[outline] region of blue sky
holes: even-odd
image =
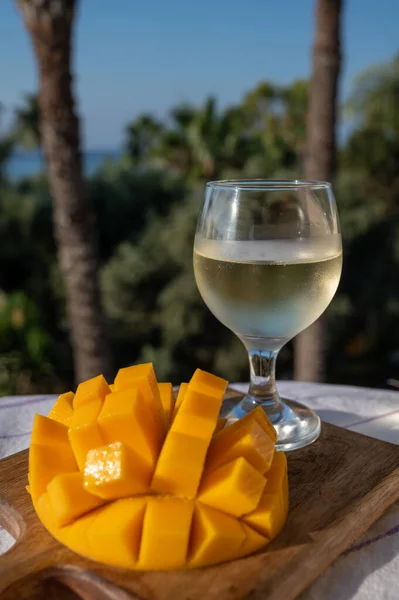
[[[314,0],[164,0],[82,0],[77,21],[75,50],[76,89],[80,113],[84,118],[84,143],[87,148],[114,149],[122,144],[125,124],[143,111],[152,112],[163,118],[171,106],[181,101],[201,102],[209,94],[215,95],[222,106],[239,101],[243,94],[265,78],[282,84],[310,74]],[[389,59],[399,50],[399,0],[346,0],[343,36],[344,64],[341,91],[343,96],[348,93],[353,76],[369,65]],[[5,127],[11,116],[12,107],[19,103],[24,93],[36,90],[36,73],[31,49],[19,15],[11,0],[0,0],[0,101],[7,106],[1,127]]]

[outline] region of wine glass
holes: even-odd
[[[261,405],[277,431],[277,447],[282,450],[292,450],[308,445],[320,436],[320,418],[311,410],[296,403],[288,403],[278,395],[275,382],[275,365],[278,352],[284,344],[310,325],[324,312],[337,290],[342,268],[342,246],[337,208],[331,186],[328,182],[288,180],[284,181],[268,180],[213,181],[207,184],[205,197],[198,221],[194,245],[194,271],[197,285],[203,299],[216,318],[239,337],[248,351],[250,367],[250,384],[248,394],[228,413],[229,420],[239,419],[257,406]]]

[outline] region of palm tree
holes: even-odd
[[[100,373],[109,374],[111,365],[100,298],[97,245],[93,209],[89,204],[84,185],[80,149],[79,121],[75,111],[75,104],[72,89],[71,60],[71,40],[77,0],[16,0],[31,38],[38,67],[40,84],[39,95],[41,136],[47,163],[50,188],[54,203],[53,219],[58,249],[59,262],[65,285],[67,309],[74,355],[75,375],[78,381]]]
[[[316,26],[315,41],[313,51],[313,68],[310,87],[304,172],[307,179],[332,181],[335,173],[336,149],[336,128],[337,94],[341,63],[340,39],[341,31],[341,10],[342,0],[317,0],[316,11]],[[294,374],[296,379],[307,381],[319,381],[323,379],[325,367],[324,363],[325,331],[323,318],[319,320],[295,339],[295,361]]]

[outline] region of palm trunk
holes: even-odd
[[[71,38],[76,4],[76,0],[19,0],[18,4],[24,16],[26,26],[31,35],[39,71],[40,88],[41,132],[44,152],[47,163],[50,188],[54,203],[53,218],[60,267],[64,279],[71,340],[73,349],[76,380],[80,381],[100,373],[110,374],[111,364],[100,297],[99,266],[94,214],[85,193],[81,162],[79,122],[75,110],[72,90],[71,61]]]
[[[305,165],[305,175],[307,179],[316,180],[333,181],[335,173],[336,153],[336,120],[338,87],[341,62],[340,42],[341,0],[317,0],[316,17],[316,32],[313,53],[313,69],[311,78],[307,130]],[[295,339],[295,358],[294,373],[295,379],[305,381],[322,381],[325,373],[325,326],[323,316]]]

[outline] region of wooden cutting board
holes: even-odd
[[[399,446],[383,442],[324,423],[320,439],[309,447],[288,454],[290,494],[290,511],[286,526],[276,540],[263,551],[250,557],[206,569],[169,572],[139,572],[110,568],[82,558],[61,545],[50,536],[38,520],[26,491],[28,454],[24,451],[0,461],[0,525],[18,540],[11,550],[0,558],[0,600],[80,598],[87,600],[126,600],[134,598],[145,600],[284,600],[294,599],[399,498]]]

